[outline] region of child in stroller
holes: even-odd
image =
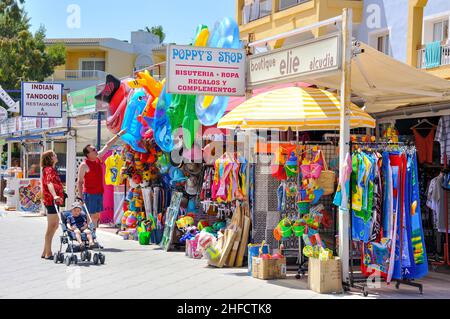
[[[64,263],[68,266],[79,263],[78,262],[77,252],[81,252],[80,260],[90,262],[92,257],[95,265],[100,264],[98,263],[104,264],[105,260],[105,255],[101,251],[101,246],[95,242],[96,236],[92,221],[86,207],[84,207],[85,211],[84,213],[82,203],[75,202],[72,206],[72,210],[64,212],[58,214],[63,233],[61,237],[61,242],[59,252],[55,254],[54,259],[55,263]],[[68,244],[66,251],[68,254],[64,257],[62,250],[64,244]],[[95,252],[93,257],[89,249],[93,250],[97,247],[100,252]],[[78,242],[79,246],[74,245],[74,241]]]
[[[66,224],[68,230],[75,233],[76,240],[79,244],[82,250],[85,246],[82,240],[82,234],[85,234],[89,242],[89,246],[91,249],[94,245],[92,233],[88,227],[86,215],[82,214],[83,206],[79,203],[75,203],[72,207],[72,214],[67,217],[67,226]]]

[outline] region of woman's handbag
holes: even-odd
[[[336,174],[334,171],[328,169],[328,166],[325,157],[321,151],[324,165],[324,171],[323,169],[317,182],[318,186],[324,190],[324,194],[322,195],[330,195],[334,193],[335,192]]]

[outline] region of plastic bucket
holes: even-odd
[[[150,243],[150,232],[142,232],[140,233],[139,234],[139,243],[142,245],[149,245]]]
[[[292,226],[284,226],[282,225],[280,226],[281,230],[281,234],[283,238],[287,238],[291,236],[293,231],[292,228]]]
[[[309,214],[310,210],[310,201],[300,201],[296,204],[298,204],[298,211],[300,215],[307,214]]]
[[[296,165],[292,165],[286,164],[285,167],[285,169],[287,177],[294,177],[298,175],[298,166]]]
[[[252,271],[252,257],[255,257],[259,256],[259,251],[261,247],[261,244],[249,244],[248,247],[248,274],[251,275]],[[263,245],[262,248],[262,253],[264,254],[268,254],[269,252],[269,246],[267,245]]]
[[[303,236],[303,235],[305,231],[305,226],[299,225],[297,226],[293,226],[293,231],[295,236],[299,237]]]

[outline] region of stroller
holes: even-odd
[[[84,249],[78,245],[76,238],[75,233],[67,228],[67,219],[70,215],[72,211],[59,212],[58,208],[55,204],[56,211],[57,211],[63,233],[60,237],[60,247],[58,252],[54,254],[54,263],[64,263],[68,266],[78,263],[77,253],[80,253],[80,258],[82,262],[89,262],[93,261],[94,265],[103,264],[105,263],[105,256],[102,252],[103,247],[98,243],[90,214],[85,204],[83,204],[84,210],[81,214],[86,214],[89,227],[95,244],[93,248],[88,248],[88,239],[86,234],[82,232],[81,237],[84,247]],[[64,255],[63,245],[67,245],[65,252],[68,254]],[[92,256],[91,250],[94,252]]]

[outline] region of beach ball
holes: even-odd
[[[137,224],[138,221],[136,216],[134,214],[130,214],[126,220],[126,226],[130,228],[135,228]]]

